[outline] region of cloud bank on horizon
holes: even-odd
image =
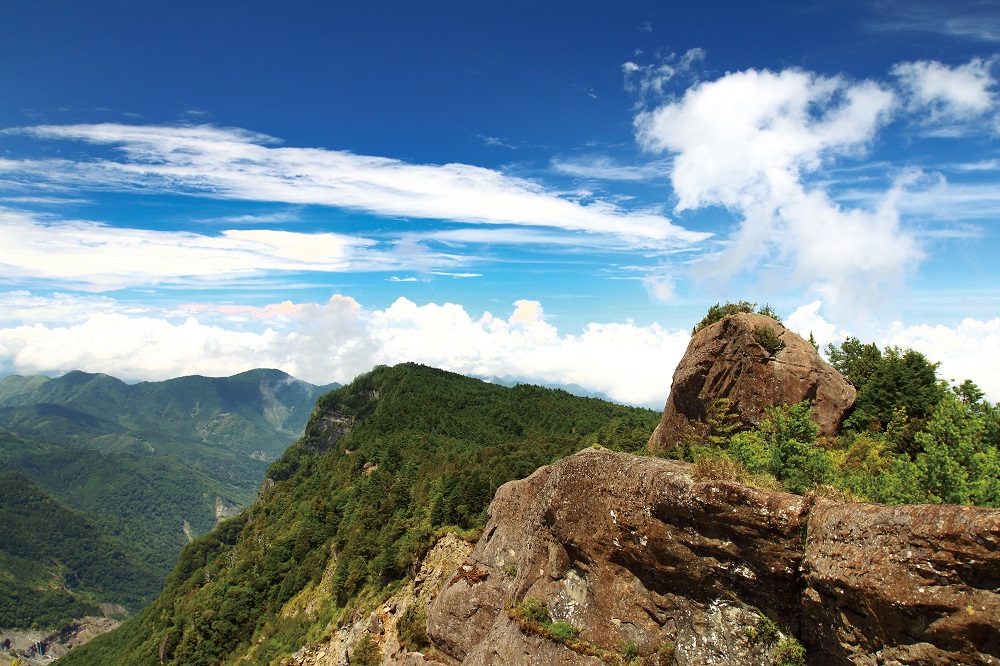
[[[999,195],[1000,57],[989,51],[1000,37],[947,28],[971,24],[880,20],[866,30],[928,33],[974,46],[947,60],[893,53],[880,70],[844,71],[769,62],[713,71],[716,46],[694,45],[682,54],[637,49],[604,63],[617,79],[617,122],[625,137],[593,124],[596,140],[578,134],[557,148],[492,130],[465,130],[482,150],[477,159],[401,157],[377,149],[373,133],[346,149],[338,139],[309,141],[221,122],[12,122],[0,112],[0,333],[0,372],[56,373],[78,368],[139,380],[187,374],[229,374],[267,364],[312,382],[346,381],[375,364],[413,360],[468,374],[510,376],[541,383],[577,383],[626,403],[661,405],[692,325],[712,302],[747,298],[776,304],[792,328],[825,344],[854,335],[886,345],[913,347],[942,362],[942,377],[975,380],[993,400],[1000,399]],[[589,105],[603,103],[610,91],[573,82]],[[911,17],[931,16],[932,5],[919,2]],[[657,21],[644,20],[641,34],[654,35]]]

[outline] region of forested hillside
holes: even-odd
[[[54,628],[79,615],[81,608],[93,613],[96,602],[113,602],[133,613],[156,596],[183,546],[193,537],[206,533],[224,516],[233,514],[253,500],[268,464],[301,435],[316,398],[327,388],[306,384],[276,370],[255,370],[228,378],[191,377],[129,385],[109,376],[75,372],[56,379],[12,376],[0,379],[0,492],[17,501],[18,520],[4,524],[4,537],[0,544],[0,584],[16,586],[16,611],[0,615],[0,626]],[[67,525],[82,526],[94,536],[90,541],[49,529],[49,514],[58,504]],[[90,558],[89,573],[106,570],[107,580],[73,574]],[[24,550],[31,544],[44,545],[44,551]],[[101,553],[117,552],[110,561]],[[46,600],[40,607],[38,590]]]
[[[660,414],[534,386],[503,387],[409,363],[391,368],[382,367],[323,397],[303,439],[287,451],[268,473],[271,485],[253,506],[185,549],[161,597],[117,630],[71,652],[60,664],[160,664],[160,657],[172,664],[273,663],[320,636],[412,575],[413,565],[445,530],[473,531],[481,529],[492,493],[504,482],[526,476],[539,467],[592,444],[634,451],[643,448]]]
[[[158,574],[130,543],[127,535],[117,535],[107,526],[90,521],[83,513],[70,509],[17,472],[0,473],[0,523],[3,527],[3,546],[0,550],[0,627],[57,627],[68,622],[69,618],[100,614],[98,602],[122,604],[136,608],[158,592]]]

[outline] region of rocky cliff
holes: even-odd
[[[823,435],[835,434],[854,403],[856,392],[853,386],[820,357],[814,346],[770,317],[758,314],[743,313],[731,315],[695,333],[674,373],[670,393],[659,425],[650,440],[650,447],[669,450],[693,430],[692,423],[705,420],[709,405],[716,399],[727,398],[743,426],[749,428],[760,424],[767,408],[774,405],[795,404],[807,399],[811,401],[813,416]],[[774,336],[769,340],[766,335],[768,331]]]
[[[464,664],[601,664],[638,655],[648,664],[770,664],[795,657],[791,636],[804,642],[810,664],[1000,664],[1000,510],[955,506],[886,506],[818,501],[722,481],[698,482],[685,463],[588,449],[500,488],[491,506],[488,524],[475,550],[429,606],[428,628],[442,658]],[[580,631],[572,640],[548,640],[516,620],[519,610],[529,598],[543,603],[552,622],[564,621]]]

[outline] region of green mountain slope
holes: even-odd
[[[207,532],[223,517],[252,502],[269,463],[301,435],[316,398],[326,389],[301,382],[277,370],[255,370],[228,378],[186,377],[167,381],[129,385],[106,375],[72,372],[57,379],[12,376],[0,380],[0,473],[17,472],[39,491],[76,510],[93,529],[119,545],[123,589],[99,585],[59,592],[60,598],[42,609],[26,603],[19,615],[0,617],[0,627],[14,617],[25,626],[52,627],[72,617],[74,607],[64,595],[82,593],[79,603],[114,602],[133,612],[156,597],[183,546],[193,537]],[[27,599],[27,590],[51,595],[46,576],[13,574],[14,560],[0,564],[0,578],[18,583],[18,592],[5,588],[5,599]],[[71,561],[82,553],[80,541],[55,534],[48,544],[59,561]],[[43,503],[25,505],[39,511],[48,506]],[[72,614],[59,616],[58,607]],[[0,544],[9,544],[7,533]]]
[[[137,606],[156,592],[157,577],[151,567],[139,559],[136,552],[124,539],[114,536],[106,526],[93,522],[82,513],[68,508],[19,472],[0,473],[0,522],[3,526],[3,538],[0,542],[0,626],[51,627],[69,618],[98,613],[97,603],[102,601]]]
[[[410,575],[413,564],[445,529],[481,529],[488,503],[499,485],[593,443],[635,450],[643,447],[660,417],[657,412],[623,406],[533,386],[503,387],[409,363],[389,368],[381,367],[322,397],[302,439],[269,469],[267,489],[253,506],[184,549],[159,599],[118,629],[69,653],[60,664],[160,664],[160,654],[170,664],[273,663],[349,615],[352,608],[368,603]],[[316,601],[299,613],[294,600],[310,596]]]
[[[153,455],[182,454],[194,465],[230,482],[259,481],[267,464],[277,458],[291,441],[300,436],[318,396],[337,385],[318,387],[295,379],[280,371],[260,369],[224,378],[194,376],[130,385],[110,376],[74,371],[56,379],[9,376],[0,380],[0,428],[32,439],[65,443],[105,451],[131,451]]]

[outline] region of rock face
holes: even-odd
[[[685,463],[589,449],[500,488],[490,508],[490,518],[477,547],[428,608],[428,629],[442,656],[463,664],[601,664],[594,650],[580,649],[580,644],[619,653],[629,643],[652,664],[773,664],[776,639],[766,640],[769,617],[789,636],[796,636],[807,646],[809,664],[1000,664],[1000,510],[948,506],[899,507],[825,502],[812,506],[806,498],[720,481],[696,482]],[[580,630],[577,649],[524,632],[508,611],[529,597],[543,601],[553,621],[564,620]],[[672,643],[674,657],[659,657]]]
[[[816,664],[1000,664],[1000,510],[947,505],[897,506],[821,502],[811,510],[804,566],[803,639],[812,646]]]
[[[763,419],[766,408],[774,405],[793,404],[809,399],[812,403],[813,417],[823,434],[835,434],[855,401],[856,392],[853,386],[820,357],[813,345],[768,316],[755,314],[733,314],[694,334],[682,359],[676,368],[661,422],[650,440],[650,447],[669,450],[693,429],[691,423],[705,420],[708,406],[716,399],[728,398],[745,428],[757,426]],[[773,355],[756,339],[754,332],[757,327],[770,328],[785,346]]]

